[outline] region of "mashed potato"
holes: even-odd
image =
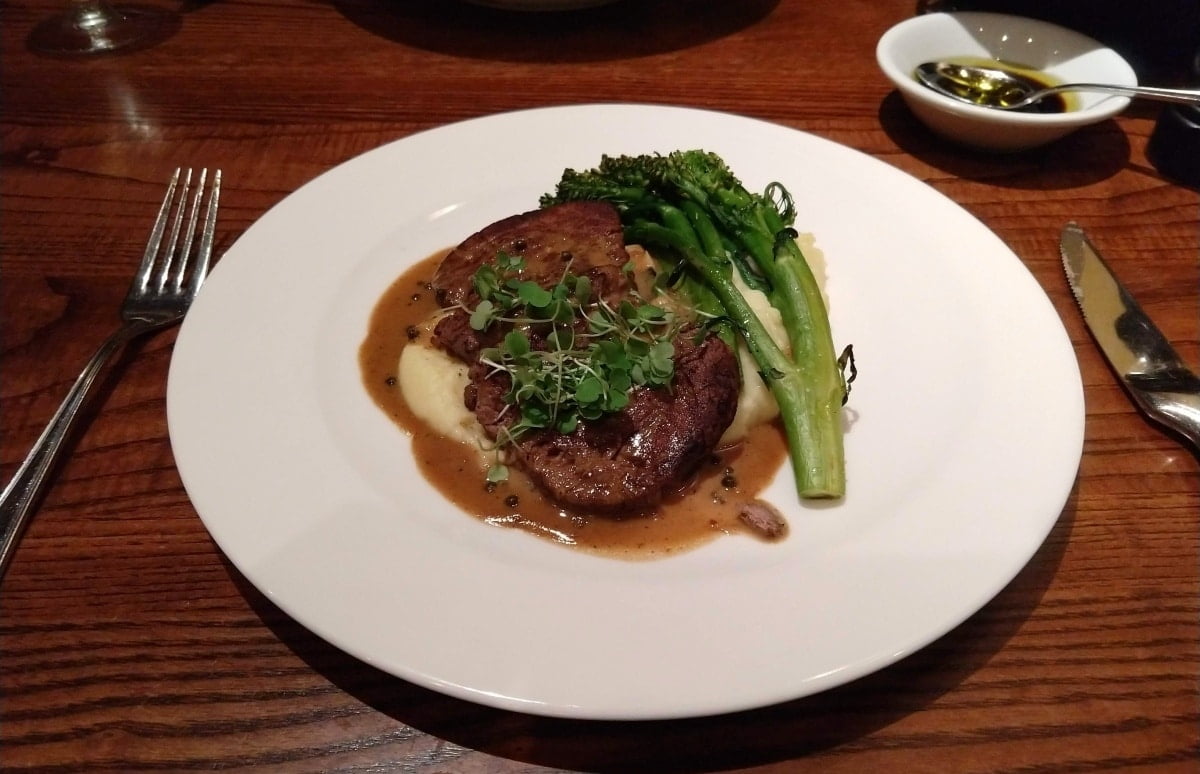
[[[753,427],[772,420],[779,415],[778,407],[767,386],[758,375],[759,367],[743,343],[739,340],[738,352],[743,378],[743,385],[739,397],[737,412],[733,421],[722,437],[720,445],[724,446],[733,444],[745,437]],[[732,275],[736,285],[751,306],[771,337],[784,352],[790,354],[790,345],[781,315],[769,302],[764,294],[745,285],[737,271]],[[818,284],[822,289],[823,300],[828,309],[829,299],[824,295],[825,266],[823,255],[817,247],[811,234],[800,234],[796,240],[802,251]]]
[[[464,390],[468,383],[468,369],[467,365],[432,345],[431,337],[423,336],[417,343],[406,345],[402,351],[398,371],[399,385],[406,402],[415,415],[442,436],[459,442],[482,446],[486,437],[474,414],[465,407],[463,399]]]
[[[739,394],[737,411],[733,420],[722,436],[718,446],[732,445],[746,436],[752,428],[775,418],[779,412],[777,404],[769,389],[759,375],[759,367],[743,342],[739,338],[737,351],[742,375],[742,388]],[[775,342],[787,353],[790,349],[780,313],[772,306],[762,292],[748,288],[735,270],[734,275],[735,283]]]
[[[430,320],[417,341],[404,347],[399,363],[398,378],[404,399],[415,415],[441,435],[483,449],[489,444],[482,428],[463,402],[463,392],[468,383],[468,366],[433,346],[431,333],[435,320]],[[758,366],[744,345],[739,345],[738,354],[743,375],[743,386],[739,396],[735,418],[722,437],[720,446],[730,445],[744,438],[753,427],[772,420],[778,415],[778,405],[758,374]],[[746,287],[735,271],[734,280],[772,337],[785,352],[790,350],[780,313],[771,306],[764,294]],[[819,283],[823,286],[823,261],[810,236],[802,235],[798,241]]]

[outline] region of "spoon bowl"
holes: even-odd
[[[915,70],[915,75],[920,82],[941,94],[967,103],[1000,110],[1024,110],[1037,106],[1049,97],[1072,91],[1097,92],[1183,104],[1200,105],[1200,90],[1193,90],[1092,83],[1068,83],[1049,85],[1017,71],[1005,68],[999,63],[988,67],[940,61],[922,63]]]
[[[917,67],[926,62],[960,62],[984,65],[994,62],[1009,65],[1020,62],[1020,69],[1031,71],[1048,84],[1089,83],[1137,86],[1137,77],[1129,63],[1112,49],[1080,33],[1046,22],[1013,15],[977,12],[927,13],[906,19],[889,29],[879,40],[876,50],[878,64],[914,117],[938,136],[964,146],[996,152],[1019,151],[1050,143],[1084,127],[1110,119],[1128,107],[1129,97],[1089,91],[1072,92],[1066,99],[1066,110],[1057,113],[993,109],[939,93],[918,80]]]

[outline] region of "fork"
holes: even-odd
[[[2,580],[29,517],[45,489],[66,440],[70,436],[100,372],[116,353],[137,337],[181,322],[208,273],[212,251],[219,197],[221,171],[213,171],[197,250],[191,257],[209,170],[200,169],[194,195],[188,200],[194,172],[176,168],[158,212],[142,260],[120,310],[122,325],[103,343],[84,368],[56,413],[0,496],[0,576]]]

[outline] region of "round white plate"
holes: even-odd
[[[670,107],[604,104],[531,110],[466,121],[408,137],[352,159],[303,186],[256,222],[220,260],[181,329],[170,370],[167,413],[174,452],[186,489],[215,541],[244,575],[282,609],[329,642],[388,673],[463,699],[529,713],[599,719],[654,719],[735,711],[812,694],[879,669],[926,645],[978,610],[1024,566],[1056,521],[1074,480],[1083,441],[1083,400],[1077,362],[1061,322],[1039,285],[1009,249],[972,216],[924,184],[871,157],[796,130],[732,115]],[[789,516],[791,535],[779,545],[731,535],[669,560],[630,562],[587,555],[510,529],[488,526],[450,506],[416,471],[408,439],[372,404],[360,382],[357,354],[375,300],[407,266],[502,216],[533,208],[566,167],[592,167],[603,154],[662,152],[698,147],[720,153],[752,190],[779,179],[796,195],[799,230],[813,233],[825,254],[835,344],[854,343],[860,372],[847,412],[848,496],[838,504],[800,504],[785,471],[765,495]]]

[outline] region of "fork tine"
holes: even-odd
[[[213,180],[205,213],[205,219],[195,265],[189,284],[189,291],[193,295],[198,291],[201,284],[207,276],[213,247],[219,199],[221,176],[221,169],[216,169],[213,176]]]
[[[192,178],[193,170],[189,167],[185,172],[180,185],[168,241],[165,249],[159,254],[163,257],[154,280],[155,286],[160,289],[166,287],[169,274],[176,255],[176,250],[182,225],[188,208],[188,195]]]
[[[182,241],[177,251],[173,243],[168,259],[174,261],[174,265],[168,264],[164,269],[164,285],[167,284],[167,269],[173,270],[173,278],[169,283],[172,290],[179,291],[182,286],[184,276],[187,270],[203,195],[208,172],[206,168],[200,170],[195,192],[189,206],[185,195],[180,204],[181,209],[180,216],[182,220],[184,206],[188,209],[186,230]]]
[[[175,192],[181,173],[181,169],[177,167],[168,184],[167,190],[162,201],[135,279],[135,286],[144,291],[148,285],[156,262],[156,258],[170,217]]]

